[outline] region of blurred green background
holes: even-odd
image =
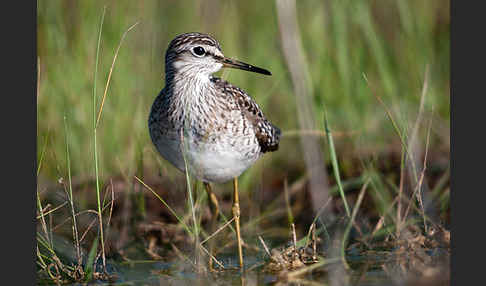
[[[267,77],[236,70],[218,72],[218,75],[247,91],[263,109],[266,116],[285,133],[279,151],[266,156],[256,166],[245,173],[243,180],[261,182],[263,169],[267,181],[273,177],[298,176],[306,171],[297,135],[290,135],[299,128],[296,112],[296,101],[289,72],[283,55],[275,1],[78,1],[38,0],[38,57],[40,76],[37,101],[37,145],[39,162],[43,153],[40,178],[51,181],[67,177],[64,115],[68,126],[71,170],[74,179],[80,181],[94,179],[93,140],[93,88],[96,48],[101,17],[105,4],[106,10],[102,32],[96,95],[98,110],[116,49],[124,32],[136,22],[141,22],[128,33],[120,49],[113,72],[98,132],[99,170],[103,179],[122,174],[128,178],[145,170],[145,175],[168,174],[183,177],[155,152],[148,133],[147,121],[152,102],[164,85],[164,54],[170,40],[178,34],[191,31],[207,32],[218,39],[225,55],[268,69],[274,75]],[[383,108],[375,98],[363,75],[367,77],[373,90],[391,110],[401,129],[409,133],[418,113],[426,66],[430,68],[429,85],[425,100],[425,122],[432,118],[430,149],[431,159],[438,158],[442,171],[448,166],[450,130],[450,10],[449,1],[431,0],[393,1],[389,0],[363,1],[354,0],[330,1],[306,0],[297,2],[298,22],[312,83],[312,101],[317,129],[323,130],[323,106],[327,109],[329,123],[335,134],[335,141],[344,177],[360,173],[362,167],[354,160],[402,152],[400,142]],[[425,145],[426,123],[420,132],[420,144]],[[325,148],[326,140],[322,137],[321,143]],[[322,154],[327,163],[328,154]]]

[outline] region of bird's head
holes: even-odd
[[[170,43],[166,53],[166,73],[183,73],[187,75],[201,76],[207,78],[212,74],[218,71],[223,67],[235,68],[267,75],[272,75],[267,70],[250,65],[246,63],[225,57],[221,51],[221,47],[218,41],[209,35],[200,33],[186,33],[176,36]]]

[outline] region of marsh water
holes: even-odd
[[[238,258],[235,249],[230,248],[217,256],[218,261],[225,267],[224,271],[216,267],[214,271],[207,271],[207,260],[199,256],[200,268],[196,267],[197,262],[194,256],[187,253],[164,257],[157,260],[148,258],[144,250],[145,246],[140,244],[132,244],[130,249],[126,249],[132,257],[136,257],[141,259],[127,259],[119,256],[108,258],[106,262],[106,271],[110,278],[92,281],[88,284],[107,285],[371,285],[449,285],[449,257],[450,250],[442,245],[431,248],[415,249],[409,244],[406,252],[399,242],[393,247],[385,248],[365,249],[359,242],[349,246],[346,251],[346,259],[349,269],[345,269],[340,257],[330,258],[324,255],[321,266],[300,275],[292,275],[292,269],[285,269],[281,271],[273,271],[268,267],[272,259],[263,251],[248,250],[245,254],[245,271],[240,271],[238,267]],[[56,285],[50,280],[40,279],[39,285]],[[281,250],[285,247],[275,247],[272,253],[278,249]],[[86,285],[81,282],[67,285]],[[97,268],[102,269],[100,258]],[[310,264],[300,269],[313,266]],[[63,248],[68,252],[74,250]],[[272,241],[266,241],[271,246]],[[274,245],[280,244],[277,240]]]

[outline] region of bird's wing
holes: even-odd
[[[246,92],[224,80],[214,77],[211,80],[219,87],[218,89],[223,91],[225,95],[233,98],[245,117],[253,126],[262,153],[275,151],[278,149],[281,133],[280,129],[267,120],[258,105]]]

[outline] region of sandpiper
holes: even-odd
[[[165,86],[156,98],[152,106],[148,122],[151,139],[160,154],[183,173],[187,170],[204,184],[209,199],[212,215],[212,230],[219,213],[218,199],[211,189],[210,183],[222,183],[233,179],[233,204],[232,211],[235,222],[240,268],[243,268],[243,258],[240,228],[240,213],[237,177],[265,153],[278,150],[281,130],[268,121],[257,104],[246,92],[222,79],[211,75],[224,67],[235,68],[271,76],[269,71],[224,56],[218,41],[209,35],[195,32],[178,35],[169,44],[165,57]],[[209,265],[212,267],[212,258]]]

